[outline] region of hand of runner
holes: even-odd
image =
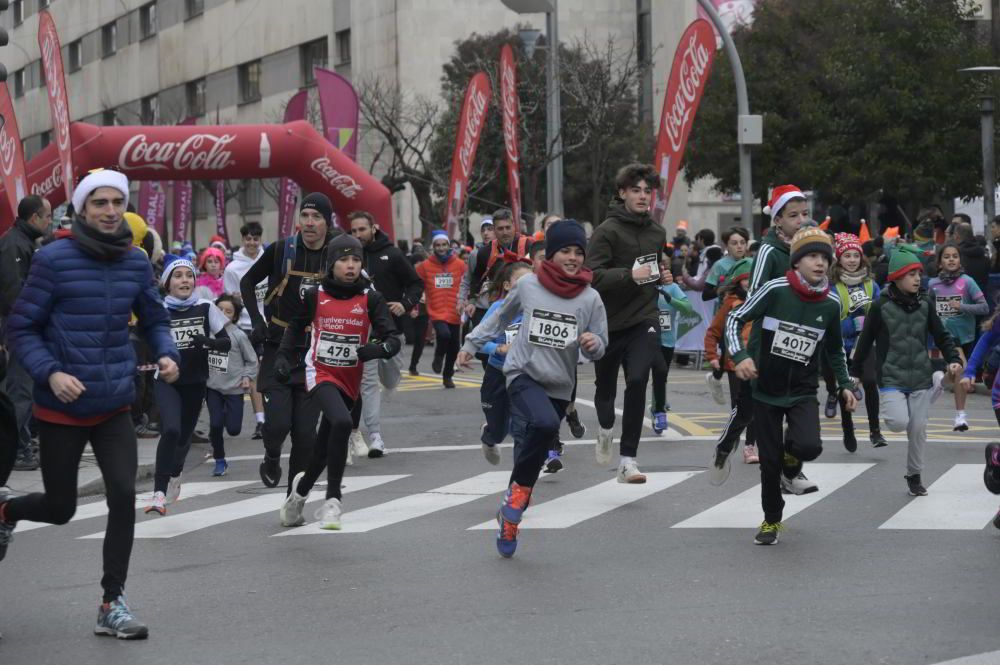
[[[579,336],[579,342],[584,351],[588,353],[594,353],[599,349],[600,343],[597,337],[593,333],[585,332]]]
[[[472,318],[475,313],[476,308],[474,303],[469,303],[464,306],[464,311],[467,317]]]
[[[456,361],[460,368],[470,368],[474,359],[473,355],[465,351],[460,351],[457,357]]]
[[[710,366],[715,370],[719,370],[720,368],[720,362],[716,359],[714,359],[710,361]]]
[[[851,389],[845,389],[841,391],[842,398],[844,401],[844,409],[852,413],[857,407],[857,400]]]
[[[244,377],[241,381],[241,388],[245,391],[249,391],[251,387],[251,382],[249,377]]]
[[[645,264],[632,270],[632,279],[637,282],[649,279],[652,274],[652,270],[649,264]]]
[[[745,381],[757,378],[758,374],[754,361],[750,358],[746,358],[735,366],[735,372],[738,378]]]
[[[967,377],[963,377],[960,381],[960,383],[964,389],[968,392],[973,388],[974,384],[974,379]]]
[[[962,371],[963,367],[961,363],[952,363],[948,365],[948,373],[953,377],[958,377]]]
[[[168,383],[174,383],[179,377],[179,367],[175,361],[168,357],[163,357],[158,360],[159,377]]]
[[[501,344],[496,347],[496,353],[502,355],[506,355],[509,349],[509,344]]]
[[[395,316],[402,316],[406,311],[403,305],[399,302],[389,302],[388,307],[391,313]]]
[[[64,403],[72,403],[82,395],[86,388],[76,377],[63,372],[54,372],[49,378],[49,385],[52,391],[59,400]]]

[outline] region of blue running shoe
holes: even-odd
[[[218,477],[225,476],[227,472],[228,468],[228,462],[224,459],[216,459],[214,469],[213,476]]]
[[[663,411],[658,412],[651,412],[651,418],[653,431],[658,435],[663,433],[667,428],[667,414]]]
[[[505,494],[503,503],[500,509],[500,513],[505,520],[515,525],[519,524],[522,519],[523,513],[529,504],[532,488],[519,485],[518,483],[513,482]]]
[[[113,636],[119,639],[144,639],[148,637],[148,627],[136,618],[126,604],[124,596],[120,596],[113,601],[100,606],[97,622],[94,632],[97,635]]]
[[[497,520],[499,525],[499,529],[496,541],[497,552],[504,558],[510,558],[514,555],[517,545],[518,525],[505,519],[504,519],[501,507],[497,514]]]
[[[561,453],[557,450],[550,450],[542,471],[548,474],[553,474],[563,469],[563,464],[561,460]]]

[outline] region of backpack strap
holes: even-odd
[[[275,296],[280,297],[283,293],[288,281],[289,275],[300,275],[297,271],[292,270],[295,262],[297,243],[299,234],[295,234],[286,238],[282,244],[283,251],[281,257],[277,262],[278,267],[282,272],[282,280],[266,296],[264,300],[264,305],[269,305]]]

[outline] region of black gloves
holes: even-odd
[[[261,321],[254,324],[249,338],[253,345],[258,345],[264,342],[266,339],[268,327],[264,321]]]
[[[388,356],[388,351],[383,343],[370,342],[358,348],[357,356],[359,361],[364,362]]]
[[[284,354],[279,353],[276,358],[274,364],[274,370],[275,376],[279,383],[285,384],[290,380],[292,367],[288,358]]]
[[[228,351],[230,345],[223,342],[223,339],[217,338],[213,338],[203,335],[197,335],[192,340],[193,344],[197,347],[203,348],[209,350],[224,350]]]

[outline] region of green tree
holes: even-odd
[[[789,182],[819,192],[823,201],[866,200],[883,191],[915,204],[946,197],[969,197],[981,194],[978,98],[989,83],[957,69],[993,62],[988,50],[976,37],[974,23],[965,20],[964,0],[855,0],[835,3],[824,0],[771,0],[759,4],[752,25],[738,28],[733,35],[746,75],[752,112],[764,115],[764,145],[753,147],[753,189],[761,197],[769,186]],[[717,179],[720,192],[739,191],[735,90],[730,63],[719,51],[688,145],[685,176],[689,183],[705,175]]]

